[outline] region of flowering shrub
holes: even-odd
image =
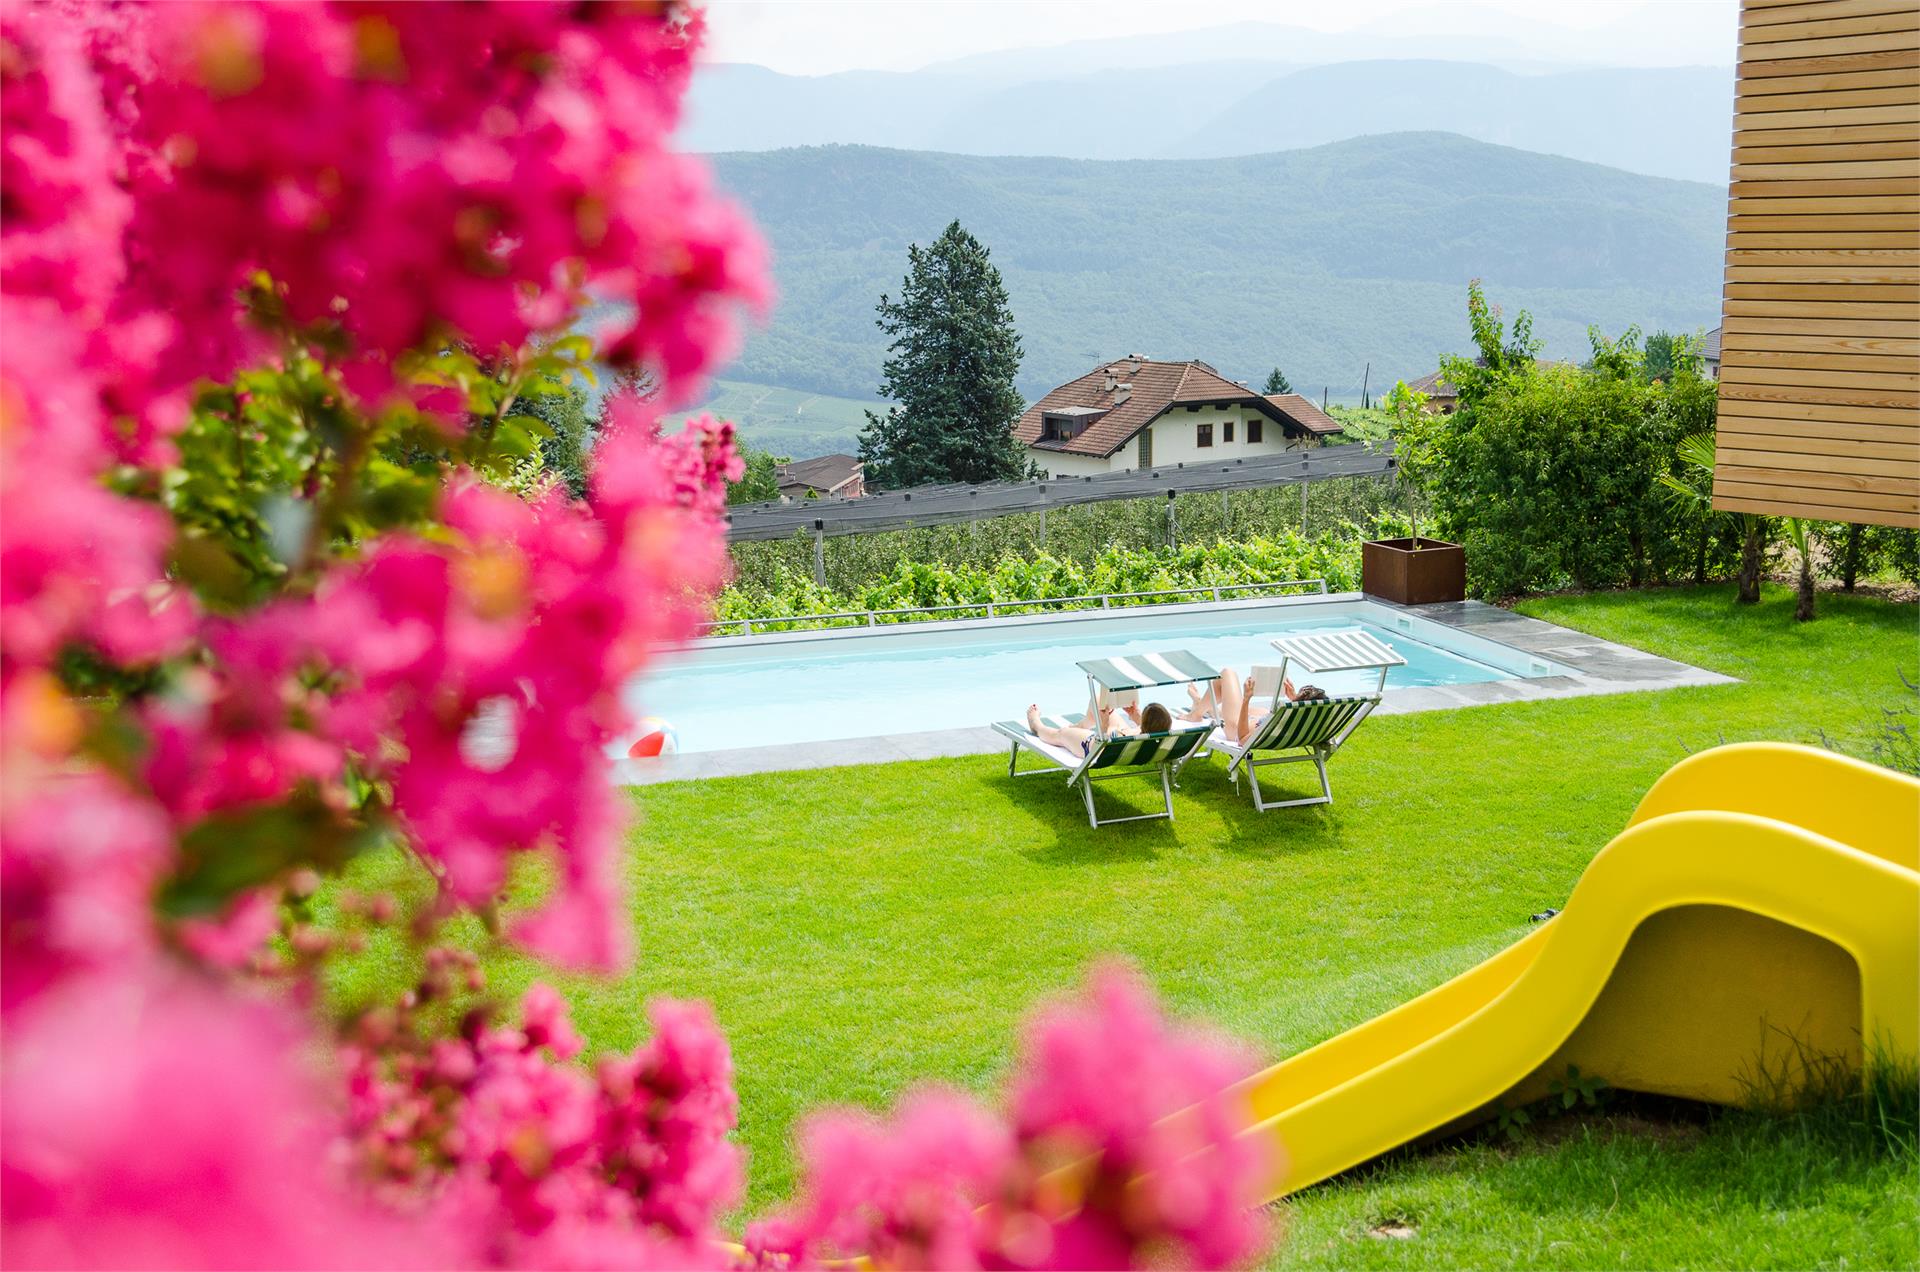
[[[658,421],[727,350],[736,311],[765,300],[760,247],[696,162],[665,148],[699,33],[699,16],[670,5],[282,4],[214,0],[168,5],[0,4],[0,324],[0,837],[0,1239],[21,1266],[718,1266],[738,1257],[715,1237],[741,1183],[729,1049],[704,1005],[655,1002],[649,1041],[587,1065],[561,997],[538,984],[514,1007],[499,1001],[447,923],[477,913],[487,934],[572,969],[604,972],[630,956],[607,754],[628,723],[619,693],[657,647],[691,632],[727,572],[719,519],[726,483],[742,472],[729,425],[705,419],[667,437]],[[976,1108],[924,1136],[841,1136],[780,1253],[866,1248],[895,1261],[1133,1262],[1167,1249],[1204,1263],[1247,1256],[1250,1165],[1211,1098],[1237,1068],[1216,1049],[1168,1034],[1136,990],[1117,981],[1036,1033],[1033,1085],[1015,1089],[1012,1127]],[[658,393],[609,400],[582,497],[526,475],[545,425],[515,404],[570,382],[598,361],[643,371]],[[324,970],[377,935],[408,953],[419,976],[398,999],[337,1014],[321,992]],[[368,851],[406,854],[432,882],[417,900],[357,895],[329,876]],[[865,1192],[917,1213],[924,1181],[941,1196],[937,1243],[848,1217]],[[509,908],[507,879],[532,856],[549,863],[539,901]],[[573,332],[589,299],[624,316],[596,341]],[[1122,1111],[1090,1098],[1108,1082],[1135,1093]]]

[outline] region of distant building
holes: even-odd
[[[832,454],[778,465],[775,470],[778,491],[783,502],[815,497],[860,498],[864,493],[864,463],[853,456],[844,454]]]
[[[1214,459],[1248,458],[1316,447],[1343,431],[1341,425],[1298,394],[1262,395],[1222,376],[1201,360],[1159,361],[1137,354],[1102,366],[1049,392],[1027,409],[1016,426],[1016,437],[1028,447],[1031,459],[1050,476],[1079,476]]]
[[[1717,326],[1705,334],[1702,345],[1701,354],[1706,375],[1712,379],[1718,380],[1720,372],[1722,328]]]
[[[1436,371],[1408,384],[1409,389],[1426,395],[1425,410],[1431,413],[1450,414],[1456,409],[1458,394],[1454,386],[1445,379],[1441,371]]]

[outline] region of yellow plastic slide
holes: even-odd
[[[1724,746],[1683,760],[1654,784],[1625,829],[1594,858],[1558,916],[1488,961],[1398,1008],[1247,1079],[1241,1086],[1256,1121],[1247,1133],[1277,1140],[1279,1165],[1268,1195],[1283,1196],[1418,1138],[1482,1119],[1501,1104],[1535,1099],[1573,1066],[1618,1088],[1731,1104],[1797,1082],[1810,1057],[1838,1059],[1862,1071],[1877,1060],[1920,1056],[1920,782],[1865,763],[1803,747],[1765,743]]]

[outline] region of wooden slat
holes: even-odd
[[[1827,18],[1840,18],[1871,14],[1911,12],[1911,0],[1769,0],[1742,6],[1741,26],[1760,26],[1802,22]]]
[[[1809,33],[1807,38],[1760,42],[1751,40],[1748,32],[1743,32],[1738,53],[1742,63],[1814,57],[1822,58],[1849,54],[1912,50],[1920,50],[1920,30],[1905,27],[1897,30],[1867,34],[1824,36]]]
[[[1717,510],[1775,516],[1795,516],[1816,520],[1843,521],[1863,521],[1911,528],[1920,526],[1920,511],[1870,510],[1848,507],[1829,507],[1789,498],[1759,498],[1715,493],[1712,504]]]
[[[1916,239],[1901,231],[1851,231],[1833,228],[1821,231],[1780,232],[1748,230],[1737,220],[1731,222],[1727,240],[1730,251],[1795,251],[1818,252],[1874,250],[1918,251],[1910,246]]]
[[[1877,141],[1842,141],[1804,145],[1771,144],[1753,145],[1736,145],[1732,157],[1734,165],[1847,162],[1873,160],[1913,161],[1920,158],[1920,140]],[[1761,133],[1754,136],[1771,142],[1775,134]]]
[[[1920,360],[1910,355],[1873,355],[1847,352],[1758,350],[1726,346],[1723,341],[1722,367],[1786,368],[1850,373],[1861,372],[1910,372],[1920,365]]]
[[[1716,439],[1721,463],[1734,467],[1781,470],[1791,472],[1830,473],[1883,479],[1907,484],[1920,492],[1920,451],[1897,456],[1878,456],[1840,453],[1836,450],[1817,454],[1782,450],[1769,446],[1766,438],[1755,438],[1758,450],[1735,445],[1730,434],[1718,433]]]
[[[1800,431],[1777,433],[1748,432],[1736,426],[1741,422],[1735,417],[1720,417],[1715,438],[1719,445],[1731,451],[1750,450],[1778,456],[1803,454],[1823,458],[1871,457],[1903,461],[1920,466],[1920,440],[1909,442],[1882,442],[1826,436],[1809,436]]]
[[[1754,291],[1755,295],[1728,295],[1723,302],[1723,314],[1727,317],[1781,317],[1801,319],[1853,319],[1870,320],[1889,319],[1909,323],[1920,318],[1920,305],[1891,301],[1869,301],[1823,298],[1783,298],[1774,289],[1741,284],[1740,288]]]
[[[1909,338],[1874,337],[1857,335],[1777,334],[1751,334],[1723,330],[1722,345],[1725,353],[1741,352],[1846,355],[1865,355],[1874,357],[1920,359],[1920,336]]]
[[[1875,249],[1901,250],[1919,253],[1912,245],[1916,242],[1913,236],[1898,230],[1877,231],[1853,230],[1837,227],[1816,231],[1764,231],[1747,229],[1736,219],[1730,222],[1728,248],[1735,251],[1776,250],[1825,251],[1853,251]]]
[[[1736,315],[1724,318],[1722,327],[1724,334],[1747,333],[1795,337],[1837,336],[1886,338],[1909,341],[1920,340],[1920,315],[1910,321],[1886,320],[1866,320],[1846,318],[1766,317]]]
[[[1737,199],[1793,200],[1816,198],[1831,201],[1827,211],[1850,209],[1864,211],[1887,210],[1879,205],[1880,200],[1910,199],[1915,197],[1915,182],[1908,180],[1876,178],[1865,179],[1791,180],[1772,177],[1732,181],[1729,187],[1730,198]],[[1920,128],[1920,118],[1913,123]]]
[[[1867,507],[1910,507],[1920,500],[1920,483],[1907,477],[1883,477],[1861,473],[1806,473],[1800,469],[1755,469],[1731,463],[1722,469],[1715,469],[1715,484],[1744,484],[1748,486],[1783,486],[1792,490],[1836,490],[1854,498],[1864,497],[1875,501]]]
[[[1920,107],[1902,104],[1898,105],[1866,106],[1772,111],[1737,111],[1734,130],[1739,133],[1801,127],[1907,123],[1920,119]]]
[[[1915,420],[1914,412],[1904,407],[1886,407],[1808,402],[1784,402],[1766,399],[1730,399],[1723,388],[1718,409],[1720,413],[1752,418],[1812,421],[1851,428],[1869,425],[1888,428],[1912,428]]]
[[[1829,280],[1788,276],[1777,266],[1751,271],[1755,277],[1733,277],[1731,269],[1722,293],[1730,300],[1762,298],[1796,303],[1818,301],[1844,302],[1890,307],[1884,316],[1909,317],[1916,297],[1913,280],[1908,278],[1873,281],[1851,280]]]
[[[1802,214],[1839,215],[1864,214],[1876,215],[1899,214],[1920,214],[1920,192],[1908,191],[1870,195],[1825,189],[1812,197],[1793,196],[1776,188],[1781,183],[1751,183],[1757,188],[1745,194],[1730,190],[1729,216],[1734,217],[1749,214],[1784,215]]]
[[[1830,125],[1817,127],[1766,129],[1749,136],[1735,132],[1735,146],[1748,143],[1770,146],[1844,144],[1910,140],[1913,130],[1904,123],[1881,124]],[[1920,68],[1913,73],[1920,80]]]
[[[1800,387],[1821,386],[1848,389],[1895,391],[1914,394],[1916,404],[1920,404],[1920,375],[1913,372],[1852,371],[1754,366],[1722,363],[1720,378],[1722,385],[1779,385]]]
[[[1861,247],[1850,246],[1802,247],[1731,248],[1726,254],[1727,261],[1734,265],[1757,266],[1770,264],[1788,266],[1862,265],[1876,267],[1905,267],[1920,266],[1920,249],[1911,246]],[[1831,242],[1833,236],[1821,236]],[[1903,236],[1893,235],[1896,240]]]
[[[1913,32],[1917,28],[1910,9],[1898,9],[1870,14],[1847,15],[1835,13],[1824,13],[1805,23],[1742,23],[1742,45],[1764,46],[1771,44],[1790,43],[1803,39],[1830,39],[1866,35]]]
[[[1719,394],[1721,401],[1731,400],[1799,404],[1832,404],[1908,411],[1920,409],[1920,392],[1859,387],[1812,386],[1796,384],[1748,383],[1723,380]]]
[[[1823,505],[1829,509],[1876,510],[1910,515],[1919,512],[1920,493],[1889,493],[1827,487],[1812,487],[1800,484],[1782,484],[1726,480],[1715,477],[1714,488],[1716,506],[1721,495],[1774,499],[1785,502],[1797,499],[1813,507],[1821,507],[1820,500],[1828,501]],[[1809,514],[1824,519],[1861,519],[1834,515],[1832,511]]]
[[[1893,213],[1780,214],[1736,213],[1728,217],[1728,230],[1733,233],[1814,233],[1824,231],[1839,231],[1848,242],[1863,234],[1896,234],[1911,241],[1907,233],[1914,220],[1912,216]]]
[[[1792,110],[1901,105],[1920,101],[1920,87],[1897,84],[1860,88],[1736,95],[1736,110],[1738,114],[1772,113]]]
[[[1900,87],[1907,85],[1920,85],[1920,65],[1863,71],[1835,72],[1735,80],[1736,99],[1800,93]]]
[[[1778,438],[1793,437],[1803,439],[1815,445],[1849,442],[1920,449],[1920,423],[1894,423],[1816,418],[1810,413],[1776,416],[1756,414],[1757,410],[1769,405],[1730,400],[1719,404],[1719,426],[1723,429]],[[1828,407],[1821,410],[1848,410]]]
[[[1809,74],[1831,74],[1915,66],[1920,66],[1920,49],[1901,49],[1883,52],[1854,54],[1843,56],[1812,56],[1800,58],[1757,61],[1742,60],[1737,67],[1737,80],[1744,81]]]
[[[1730,173],[1735,182],[1777,178],[1787,180],[1904,179],[1912,186],[1920,186],[1920,164],[1904,159],[1847,160],[1833,159],[1814,162],[1758,163],[1734,162]],[[1914,110],[1915,123],[1920,123],[1920,106]]]

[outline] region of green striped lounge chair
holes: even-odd
[[[1326,763],[1381,702],[1387,670],[1406,661],[1369,632],[1357,630],[1318,632],[1274,639],[1271,643],[1283,656],[1279,667],[1255,667],[1256,684],[1271,685],[1270,711],[1244,743],[1229,742],[1224,729],[1211,745],[1229,758],[1228,772],[1237,787],[1242,773],[1247,777],[1256,810],[1332,803]],[[1374,693],[1340,696],[1312,702],[1291,702],[1284,697],[1281,686],[1289,674],[1358,671],[1378,671]],[[1294,799],[1266,800],[1261,790],[1257,770],[1282,764],[1312,762],[1319,778],[1320,795]]]
[[[1079,789],[1091,826],[1096,827],[1122,822],[1173,818],[1171,790],[1181,768],[1201,750],[1215,727],[1212,721],[1190,724],[1162,733],[1095,738],[1087,753],[1041,741],[1022,720],[999,721],[991,727],[1010,741],[1009,775],[1015,777],[1065,772],[1068,787]],[[1220,672],[1188,651],[1178,650],[1085,661],[1077,665],[1089,676],[1089,702],[1139,689],[1190,683],[1213,684]],[[1161,811],[1126,816],[1102,817],[1096,807],[1092,786],[1097,782],[1142,776],[1159,778],[1164,802]],[[1042,716],[1043,723],[1053,727],[1078,726],[1086,715]],[[1047,767],[1022,769],[1018,766],[1023,751],[1047,761]]]

